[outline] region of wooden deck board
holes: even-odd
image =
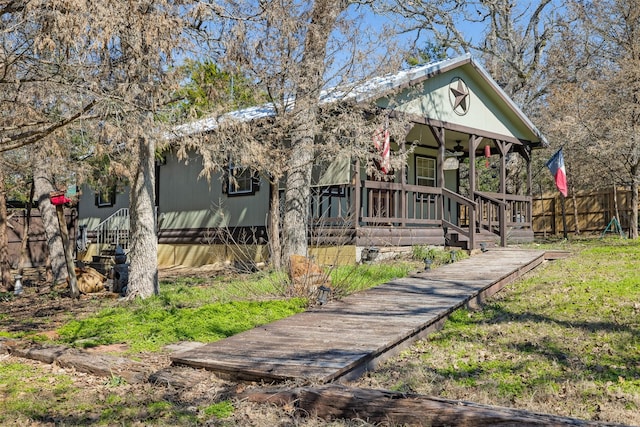
[[[475,299],[482,300],[544,261],[545,251],[515,250],[492,250],[430,271],[393,281],[325,305],[236,335],[223,340],[172,354],[172,362],[207,369],[234,378],[266,381],[291,379],[329,382],[349,373],[368,368],[374,363],[394,354],[395,350],[410,343],[441,323],[451,312]]]

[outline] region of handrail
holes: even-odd
[[[412,184],[405,184],[393,182],[372,181],[367,180],[362,182],[363,189],[390,190],[403,191],[437,195],[442,194],[441,187],[430,187]]]
[[[103,226],[111,221],[113,218],[118,217],[129,216],[129,209],[127,208],[121,208],[117,210],[117,211],[113,213],[98,224],[92,231],[96,231]]]
[[[506,206],[507,202],[503,200],[500,200],[492,196],[485,192],[476,191],[475,190],[474,195],[482,198],[486,200],[499,205],[502,204]],[[493,194],[498,195],[498,194],[493,193]]]
[[[129,248],[129,230],[130,226],[129,221],[129,208],[120,208],[120,209],[98,224],[95,229],[97,237],[98,253],[102,252],[103,246],[108,245],[119,245],[123,250],[127,251]]]
[[[486,230],[500,238],[501,246],[506,246],[506,240],[512,229],[531,229],[530,198],[526,196],[476,191],[470,196],[464,196],[450,189],[438,187],[430,187],[404,183],[362,180],[357,186],[334,186],[325,190],[321,189],[314,197],[310,213],[312,219],[333,229],[347,226],[355,228],[361,227],[392,226],[400,228],[417,227],[441,227],[468,239],[469,247],[474,247]]]
[[[448,198],[460,204],[468,206],[469,227],[466,230],[454,224],[443,216],[442,221],[444,225],[451,227],[456,231],[464,236],[468,239],[470,248],[475,248],[476,232],[476,213],[478,210],[478,205],[476,202],[448,189],[443,187],[442,192],[443,196]],[[442,212],[445,212],[444,205]],[[443,202],[444,204],[444,197]]]
[[[478,226],[499,236],[501,240],[501,246],[506,246],[506,237],[507,232],[506,223],[506,211],[508,204],[506,200],[500,200],[486,193],[475,191],[474,196],[480,200],[479,205],[480,205],[479,214],[477,218],[477,224]],[[498,227],[498,231],[495,230],[494,220]],[[496,194],[494,195],[504,197],[504,194]],[[493,217],[497,214],[497,218]],[[488,207],[484,207],[488,204]]]
[[[475,208],[473,209],[477,210],[477,204],[476,202],[461,195],[446,188],[441,188],[443,194],[448,197],[459,203],[461,203],[469,206]]]

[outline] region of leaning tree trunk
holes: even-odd
[[[292,115],[294,119],[291,135],[291,152],[285,192],[285,209],[283,225],[283,252],[284,262],[288,263],[292,255],[307,255],[308,245],[307,237],[310,200],[311,175],[314,158],[314,140],[318,126],[317,120],[319,95],[323,84],[327,43],[340,13],[348,6],[348,2],[341,0],[315,0],[305,42],[303,58],[299,66],[295,109]]]
[[[49,258],[53,276],[53,283],[57,284],[65,281],[67,277],[65,251],[62,241],[56,210],[50,201],[50,193],[55,190],[52,178],[49,172],[45,159],[41,159],[37,163],[34,173],[34,183],[35,193],[38,201],[38,205],[44,228],[47,244]]]
[[[130,198],[130,229],[131,249],[129,254],[130,268],[127,294],[128,298],[140,297],[145,298],[159,293],[157,258],[157,248],[155,202],[155,144],[152,138],[139,136],[137,140],[138,162],[132,178]]]
[[[0,263],[1,281],[0,288],[7,290],[13,290],[13,283],[10,264],[8,246],[8,218],[6,202],[6,191],[4,177],[4,170],[0,166]]]

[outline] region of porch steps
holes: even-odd
[[[445,239],[447,246],[458,247],[467,250],[479,249],[484,245],[485,247],[490,248],[498,247],[500,244],[500,237],[486,230],[481,229],[481,231],[475,235],[475,247],[473,248],[469,247],[469,239],[465,236],[460,235],[458,232],[452,231],[448,232]]]

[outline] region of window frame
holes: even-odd
[[[116,202],[116,187],[112,186],[111,188],[95,192],[95,204],[98,208],[109,207],[113,207]]]
[[[227,166],[225,188],[227,196],[232,197],[239,196],[254,195],[258,189],[257,174],[250,168],[237,165],[230,161]],[[249,188],[237,190],[238,176],[234,177],[234,171],[237,171],[242,169],[242,175],[246,172],[249,176],[241,178],[243,183],[247,183]]]
[[[418,155],[416,155],[414,159],[414,172],[415,184],[418,185],[430,187],[438,187],[437,176],[437,160],[433,157]],[[433,163],[433,176],[430,177],[422,175],[419,175],[419,168],[418,164],[419,160],[427,160]],[[429,181],[433,182],[433,185],[419,183],[420,179]]]

